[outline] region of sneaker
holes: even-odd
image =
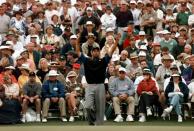
[[[43,123],[46,123],[47,121],[46,117],[45,119],[44,117],[42,120]]]
[[[178,115],[178,122],[182,122],[183,120],[182,121],[182,116],[180,115]]]
[[[162,115],[160,116],[164,119],[162,120],[166,120],[166,118],[167,116],[170,121],[170,114],[168,114],[168,113],[164,111]]]
[[[173,109],[171,105],[170,107],[169,107],[163,110],[168,114],[171,113],[172,109]]]
[[[26,118],[23,114],[22,120],[21,118],[22,123],[25,123],[26,122]]]
[[[105,115],[104,116],[104,121],[107,121],[107,119]]]
[[[67,122],[67,119],[63,117],[62,119],[61,117],[62,122]]]
[[[132,115],[128,115],[126,119],[127,122],[133,122],[134,120]]]
[[[40,115],[41,114],[37,114],[36,121],[37,122],[41,122]]]
[[[145,122],[146,120],[145,116],[143,114],[141,117],[140,115],[139,122]]]
[[[117,116],[114,120],[114,122],[123,122],[123,117],[121,115],[117,115]]]
[[[147,116],[152,116],[152,113],[150,108],[147,108]]]
[[[70,122],[74,122],[75,120],[74,116],[70,116],[69,121]]]
[[[185,117],[189,117],[189,114],[187,110],[184,110],[184,115]]]

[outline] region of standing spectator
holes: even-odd
[[[123,29],[128,26],[129,21],[130,22],[133,22],[133,15],[130,10],[129,10],[127,6],[128,6],[128,3],[124,0],[123,0],[120,2],[121,6],[118,12],[115,14],[116,18],[116,24],[118,28],[118,33],[122,34],[121,35],[121,38],[119,42],[120,47],[121,46],[123,42],[124,38],[123,35],[124,31]]]
[[[137,2],[135,0],[131,0],[130,3],[130,9],[133,15],[135,29],[140,31],[140,18],[141,10],[137,9]]]
[[[180,11],[177,15],[176,18],[176,23],[179,25],[188,25],[188,19],[191,14],[190,12],[187,12],[186,7],[187,9],[186,4],[186,2],[181,2]]]
[[[53,26],[53,31],[55,35],[59,36],[63,33],[62,28],[62,24],[61,26],[60,20],[58,15],[55,14],[51,17],[52,23],[51,25]]]
[[[42,123],[43,122],[47,122],[48,112],[49,108],[51,103],[58,103],[60,111],[61,120],[64,122],[68,121],[67,120],[65,117],[66,116],[65,99],[64,99],[66,92],[65,86],[61,82],[57,80],[58,73],[54,70],[50,70],[48,75],[49,79],[44,82],[42,86],[42,96],[44,100],[43,105]]]
[[[41,37],[45,32],[47,25],[48,27],[48,22],[46,18],[45,17],[44,11],[43,13],[42,11],[37,14],[37,18],[33,20],[34,23],[38,23],[41,27],[40,33]]]
[[[113,29],[114,31],[116,28],[116,17],[112,12],[112,10],[110,6],[107,6],[106,9],[105,15],[104,13],[100,19],[102,24],[102,29],[101,27],[102,31],[102,36],[106,35],[105,34],[106,29],[109,28]]]
[[[91,21],[87,21],[85,25],[85,27],[83,31],[81,33],[80,38],[80,42],[81,44],[87,41],[87,36],[91,33],[93,33],[96,39],[94,40],[97,42],[99,42],[99,37],[98,39],[99,35],[95,30],[95,24]]]
[[[67,52],[71,51],[75,51],[76,42],[77,40],[77,36],[76,35],[72,35],[71,34],[69,43],[65,44],[62,48],[61,51],[61,55],[64,55],[62,56],[66,55]]]
[[[170,33],[172,33],[167,30],[164,30],[162,33],[164,37],[164,39],[160,42],[161,48],[165,47],[169,47],[168,48],[171,54],[173,51],[173,49],[177,44],[176,40],[172,39]]]
[[[24,19],[22,15],[22,12],[20,11],[18,11],[14,13],[14,17],[11,18],[10,23],[10,27],[16,29],[17,31],[20,35],[24,35],[25,33],[25,24]]]
[[[4,10],[3,6],[0,5],[0,22],[1,20],[0,25],[0,34],[3,38],[5,36],[8,31],[9,27],[10,19],[10,17],[5,14],[5,10]]]
[[[55,15],[60,16],[59,12],[56,10],[55,9],[54,4],[51,2],[50,1],[47,5],[47,10],[45,12],[45,17],[47,18],[48,24],[52,24],[52,19],[51,19],[53,15]]]
[[[40,117],[41,107],[41,98],[40,100],[41,94],[41,83],[37,82],[36,81],[36,74],[34,72],[30,72],[29,75],[29,79],[25,84],[23,87],[23,93],[24,97],[22,102],[23,114],[22,122],[25,123],[26,121],[26,114],[29,104],[35,104],[36,110],[36,122],[40,122],[41,121]]]
[[[142,10],[143,14],[141,18],[141,25],[140,23],[141,28],[145,31],[147,35],[153,36],[154,35],[153,30],[156,29],[157,15],[157,14],[154,10],[152,6],[152,4],[148,3],[147,2],[145,9],[146,10]]]
[[[85,75],[87,83],[88,83],[87,86],[85,90],[86,94],[85,93],[86,103],[86,107],[89,125],[99,125],[103,124],[105,108],[105,86],[104,88],[105,75],[106,69],[110,60],[112,55],[116,48],[119,40],[120,35],[118,35],[115,42],[110,51],[105,57],[101,58],[100,57],[100,47],[98,46],[93,46],[91,52],[91,56],[93,57],[89,58],[85,57],[80,51],[80,46],[79,39],[76,47],[76,51],[81,61],[83,62],[85,71]],[[100,79],[95,79],[98,78]]]
[[[91,56],[91,51],[93,46],[99,46],[99,44],[95,42],[96,37],[95,37],[93,33],[89,33],[87,37],[87,41],[86,42],[82,44],[81,49],[82,47],[82,51],[85,56]]]
[[[120,67],[119,70],[119,74],[118,78],[116,78],[110,83],[109,84],[110,91],[112,96],[113,96],[113,104],[115,112],[115,113],[117,116],[114,121],[117,122],[121,122],[123,121],[123,117],[121,115],[120,103],[123,102],[128,104],[127,116],[126,121],[133,122],[131,121],[135,121],[134,120],[132,115],[134,115],[134,110],[135,106],[134,102],[134,98],[133,96],[135,92],[134,93],[134,88],[133,83],[126,75],[126,69],[122,67]]]
[[[95,16],[94,17],[93,10],[91,7],[87,7],[86,11],[86,15],[84,17],[83,15],[78,24],[79,26],[80,32],[82,32],[84,28],[83,26],[85,25],[87,21],[92,21],[90,22],[94,23],[95,27],[93,28],[98,32],[100,32],[101,26],[101,22],[99,18]]]

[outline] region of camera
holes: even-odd
[[[169,78],[170,77],[170,73],[169,75],[168,73],[164,75],[164,79]]]

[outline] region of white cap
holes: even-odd
[[[147,46],[145,45],[141,45],[139,49],[140,50],[147,50]]]
[[[70,39],[77,39],[77,36],[76,35],[72,35],[71,34]]]
[[[86,25],[93,25],[93,22],[92,21],[88,21],[87,20]]]
[[[112,57],[112,61],[114,62],[119,60],[119,56],[117,54],[113,54]]]
[[[15,67],[11,66],[7,66],[9,67],[5,67],[5,69],[8,69],[15,70]]]
[[[131,0],[130,3],[131,4],[137,4],[135,0]]]
[[[128,5],[128,3],[124,0],[123,0],[119,3],[122,4]]]
[[[119,70],[119,72],[125,72],[126,74],[126,69],[124,67],[120,67]]]
[[[139,34],[140,35],[146,35],[144,31],[140,31]]]
[[[163,34],[163,30],[161,31],[157,31],[156,34]]]
[[[172,33],[167,30],[163,30],[162,34],[169,34]]]
[[[30,71],[30,69],[29,64],[22,64],[22,66],[18,68],[20,69],[24,69]]]
[[[48,76],[57,76],[60,75],[56,72],[58,71],[52,70],[50,70],[48,74]]]
[[[110,27],[106,29],[106,32],[114,32],[114,30]]]
[[[87,7],[87,9],[85,10],[89,11],[93,11],[92,7]]]
[[[6,45],[9,46],[13,46],[13,42],[11,41],[6,41]]]
[[[175,77],[179,77],[181,75],[177,74],[173,74],[170,76]]]
[[[138,0],[137,3],[143,3],[143,1],[142,0]]]
[[[144,51],[140,51],[138,55],[138,56],[142,56],[146,57],[146,53]]]

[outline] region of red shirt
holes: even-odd
[[[158,94],[159,96],[159,92],[157,87],[156,86],[156,82],[154,80],[150,79],[148,80],[143,80],[138,84],[137,91],[138,95],[141,95],[143,91],[149,92],[150,91],[155,94]]]

